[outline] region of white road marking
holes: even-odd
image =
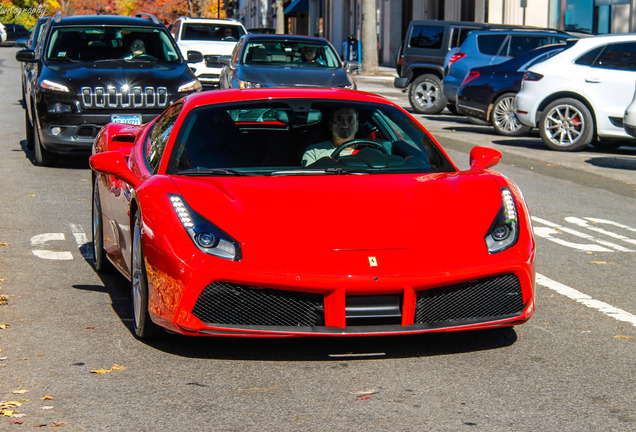
[[[71,252],[65,251],[48,250],[39,248],[49,242],[56,241],[64,241],[65,237],[63,233],[46,233],[33,236],[31,239],[31,245],[38,248],[33,248],[32,253],[40,258],[52,260],[72,260],[73,256]]]
[[[93,259],[93,253],[92,248],[88,247],[88,243],[89,243],[87,235],[79,224],[75,224],[71,223],[70,226],[72,232],[74,236],[79,249],[83,257],[88,260]]]
[[[612,252],[611,248],[620,252],[633,252],[635,251],[614,243],[596,238],[588,234],[569,228],[563,226],[535,216],[533,216],[532,220],[543,225],[547,225],[550,229],[543,227],[535,227],[534,231],[536,235],[575,249],[597,252]],[[578,244],[554,237],[561,232],[573,235],[580,238],[597,243],[599,245],[589,244]],[[586,222],[580,219],[570,217],[565,219],[572,223],[576,223],[580,226],[591,228]],[[583,221],[583,225],[581,225],[579,221]]]
[[[628,312],[601,301],[595,300],[590,296],[570,287],[550,279],[538,273],[536,275],[536,283],[552,290],[588,307],[599,311],[608,316],[620,321],[626,322],[636,327],[636,316]]]

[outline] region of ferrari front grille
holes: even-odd
[[[82,87],[80,97],[84,108],[159,108],[168,106],[169,97],[168,92],[166,87],[138,86],[130,87],[124,86],[120,87],[110,86],[104,87]]]
[[[207,286],[200,295],[192,311],[193,315],[202,321],[209,324],[249,325],[272,326],[311,326],[324,325],[324,300],[322,294],[286,291],[221,282],[216,282]]]
[[[416,301],[415,324],[433,324],[438,325],[445,323],[456,325],[462,322],[470,323],[470,322],[501,319],[523,313],[524,306],[521,285],[519,279],[514,275],[503,275],[494,277],[481,279],[453,285],[419,291]]]

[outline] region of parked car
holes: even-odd
[[[367,93],[337,89],[270,89],[208,91],[186,97],[169,107],[162,116],[146,125],[109,124],[102,129],[95,143],[90,163],[93,173],[93,240],[96,269],[111,263],[130,281],[134,332],[139,339],[159,337],[162,328],[186,335],[275,337],[292,336],[365,336],[457,331],[519,325],[528,320],[534,312],[534,268],[535,244],[528,212],[519,188],[506,177],[490,169],[502,158],[499,151],[478,146],[471,151],[469,171],[460,171],[418,121],[388,99]],[[332,154],[305,166],[303,154],[327,138]],[[340,119],[354,118],[348,140],[336,149],[332,136],[341,137]]]
[[[575,151],[583,149],[591,143],[600,148],[615,148],[623,143],[617,140],[629,137],[623,126],[624,113],[633,96],[636,79],[636,34],[611,34],[579,39],[575,44],[549,59],[530,67],[525,73],[521,88],[516,97],[517,115],[520,121],[527,126],[538,128],[543,141],[550,149],[564,151]]]
[[[0,23],[0,44],[4,43],[6,41],[7,37],[6,26],[5,28],[4,24]]]
[[[181,17],[176,20],[171,29],[172,34],[185,58],[189,51],[197,51],[203,54],[203,61],[189,65],[203,86],[218,86],[220,74],[223,66],[217,59],[221,56],[230,55],[240,37],[247,33],[241,22],[233,20],[205,18],[197,18]]]
[[[531,128],[520,123],[516,116],[515,97],[521,86],[521,82],[526,69],[531,66],[548,58],[563,50],[566,45],[558,44],[540,47],[501,63],[472,69],[466,77],[458,90],[456,106],[458,113],[490,123],[499,134],[507,136],[519,136],[528,132]]]
[[[3,45],[15,45],[17,40],[21,38],[29,36],[29,31],[23,25],[17,24],[3,24],[6,29],[6,39],[3,43]]]
[[[224,64],[220,79],[220,88],[293,87],[324,87],[357,88],[350,73],[359,67],[358,62],[347,62],[343,64],[332,45],[327,41],[321,38],[303,36],[256,34],[249,34],[242,37],[231,56],[220,57],[219,61]],[[304,56],[310,51],[314,53],[310,59]]]
[[[396,69],[398,76],[393,83],[396,88],[409,88],[409,102],[415,112],[425,114],[435,114],[441,112],[447,105],[447,101],[443,94],[441,81],[444,75],[444,60],[448,52],[452,49],[460,46],[466,38],[469,32],[480,29],[497,28],[510,28],[510,26],[463,21],[459,22],[432,20],[424,21],[410,21],[405,38],[396,54]]]
[[[636,138],[636,90],[634,96],[625,111],[623,119],[623,125],[626,132],[631,136]]]
[[[483,66],[497,64],[541,46],[565,42],[574,37],[566,33],[555,30],[502,30],[477,31],[472,32],[458,49],[447,56],[445,67],[446,74],[443,79],[443,93],[451,107],[456,104],[457,90],[472,68]]]
[[[100,128],[110,122],[141,124],[152,120],[174,101],[191,92],[200,90],[201,86],[181,55],[177,46],[165,27],[156,17],[146,14],[130,17],[101,15],[63,17],[59,14],[44,24],[42,39],[33,49],[27,48],[16,52],[16,59],[21,62],[34,64],[31,77],[27,82],[25,96],[25,121],[27,145],[34,148],[34,164],[47,166],[53,164],[58,154],[79,152],[88,153]],[[190,61],[200,61],[200,55]]]
[[[32,30],[26,40],[22,39],[19,41],[24,41],[24,43],[21,42],[17,45],[23,48],[28,48],[34,51],[43,34],[42,30],[45,24],[51,17],[40,17],[36,21]],[[21,72],[22,94],[22,100],[26,102],[26,92],[27,84],[31,79],[35,64],[35,62],[20,62]],[[32,141],[28,143],[30,149],[32,149]]]

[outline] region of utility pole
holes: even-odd
[[[275,3],[276,25],[276,34],[284,34],[285,30],[283,2],[283,0],[276,0]]]
[[[379,72],[378,67],[377,29],[376,4],[376,0],[362,0],[362,38],[361,42],[362,46],[362,69],[363,73],[377,74]]]

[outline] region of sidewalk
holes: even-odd
[[[393,87],[394,78],[398,76],[395,68],[391,67],[380,66],[378,67],[379,71],[378,74],[354,73],[353,77],[356,82],[363,82],[376,83],[389,84]]]

